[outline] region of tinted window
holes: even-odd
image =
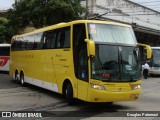
[[[13,42],[11,46],[12,50],[31,50],[46,49],[63,48],[69,48],[70,46],[70,27],[64,27],[66,28],[62,28],[48,31],[44,32],[31,35],[20,37],[16,38]]]
[[[44,38],[44,49],[46,49],[55,48],[56,38],[56,31],[52,31],[54,30],[45,32],[43,36],[44,36],[43,40]]]
[[[16,45],[17,49],[17,50],[21,50],[22,40],[21,38],[18,38],[16,39],[17,43],[17,47]]]
[[[70,47],[70,28],[68,26],[65,30],[65,35],[64,46],[62,47]]]
[[[69,48],[70,46],[70,27],[65,27],[67,28],[58,29],[57,32],[56,46],[58,48]]]
[[[39,33],[35,35],[35,40],[33,45],[33,49],[38,50],[38,49],[42,49],[43,48],[43,44],[42,37],[43,33]]]
[[[9,56],[10,54],[10,47],[0,47],[0,56]]]
[[[34,39],[34,35],[30,35],[26,37],[25,38],[26,43],[25,48],[27,50],[32,50],[33,49]]]

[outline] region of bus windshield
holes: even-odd
[[[140,77],[140,68],[138,60],[138,56],[139,50],[134,47],[118,46],[108,45],[104,45],[96,44],[96,56],[92,59],[91,64],[92,71],[91,74],[93,75],[91,75],[93,79],[98,79],[106,81],[135,81],[139,79]]]
[[[132,28],[123,26],[112,25],[106,24],[95,24],[91,23],[93,24],[88,24],[89,30],[89,35],[90,39],[94,40],[96,42],[107,42],[112,43],[127,44],[134,45],[136,44],[136,40],[134,35],[133,32]]]
[[[160,67],[160,58],[159,60],[160,56],[160,49],[153,49],[153,60],[152,67]]]
[[[0,48],[0,56],[9,56],[10,52],[10,47],[8,46],[3,46],[1,47]]]

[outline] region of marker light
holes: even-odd
[[[101,85],[93,84],[91,82],[91,87],[95,89],[104,90],[105,90],[105,87]]]

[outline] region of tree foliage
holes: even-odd
[[[29,25],[38,28],[45,26],[62,22],[67,22],[72,20],[81,19],[82,19],[81,16],[85,11],[85,9],[81,6],[80,1],[82,0],[20,0],[20,1],[13,5],[13,9],[10,9],[8,12],[7,17],[10,21],[14,28],[15,29],[20,29],[24,28]]]
[[[9,24],[9,20],[5,19],[7,18],[0,17],[0,43],[9,42],[11,37],[13,34],[13,30],[11,26]]]

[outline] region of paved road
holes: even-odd
[[[14,83],[15,82],[11,81],[8,75],[9,74],[0,74],[0,89],[7,89],[19,87],[19,85]]]
[[[123,115],[123,111],[141,111],[160,111],[160,77],[154,77],[144,80],[142,80],[142,92],[141,97],[138,101],[132,102],[117,102],[111,105],[105,104],[106,103],[98,104],[88,103],[80,101],[77,101],[77,105],[71,106],[68,105],[63,97],[59,94],[30,85],[25,86],[27,87],[22,87],[18,84],[10,79],[8,75],[9,74],[0,74],[0,111],[47,111],[47,114],[52,114],[50,115],[55,117],[54,118],[57,116],[75,116],[71,118],[74,119],[82,119],[89,120],[91,119],[96,120],[105,118],[101,116],[116,116],[119,112],[120,110]],[[156,120],[160,120],[158,117],[146,117],[144,118],[141,117],[136,119],[142,119],[146,120],[151,119]],[[120,119],[117,117],[111,117],[108,119]],[[127,118],[121,117],[122,120],[128,119],[128,116]],[[53,119],[51,118],[44,118],[48,120]],[[132,120],[135,117],[131,117]],[[60,120],[65,119],[67,118],[61,118],[62,119]]]

